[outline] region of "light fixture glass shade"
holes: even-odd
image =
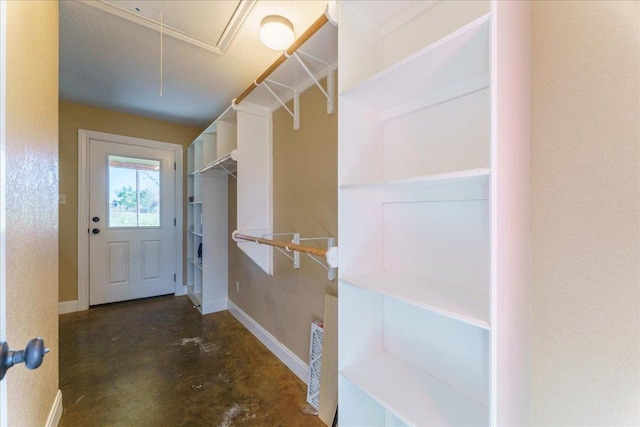
[[[260,40],[269,48],[275,50],[282,51],[288,48],[294,41],[295,37],[292,23],[284,17],[276,15],[272,15],[262,18],[260,32]]]

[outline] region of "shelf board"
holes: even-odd
[[[448,284],[405,274],[386,271],[381,271],[339,278],[342,282],[410,304],[420,307],[445,316],[483,329],[490,330],[490,299],[488,293],[476,292],[466,289],[457,288]]]
[[[202,270],[202,264],[197,262],[196,261],[193,257],[188,258],[186,259],[197,268],[201,270]]]
[[[341,94],[341,96],[379,111],[391,111],[418,100],[426,98],[441,92],[432,100],[432,104],[445,101],[486,87],[490,84],[489,69],[489,58],[490,14],[487,14],[386,69]]]
[[[434,377],[387,352],[383,351],[370,358],[344,369],[339,373],[408,425],[469,426],[489,424],[489,409],[486,404],[481,403]]]
[[[223,121],[233,123],[237,122],[237,113],[232,104],[230,106],[226,108],[224,112],[217,117],[201,134],[198,138],[201,138],[201,135],[211,133],[217,133],[217,126],[218,122]]]
[[[487,168],[474,169],[437,174],[433,174],[397,180],[372,182],[356,183],[340,185],[339,189],[350,190],[367,189],[387,191],[400,191],[430,189],[449,189],[481,186],[485,184],[486,180],[490,175],[491,169]]]
[[[330,68],[335,69],[338,59],[338,31],[335,25],[325,24],[310,38],[301,46],[299,50],[319,59],[327,64],[331,64]],[[306,72],[304,72],[295,58],[290,57],[281,64],[269,75],[268,79],[285,84],[291,88],[296,88],[299,94],[315,84]],[[248,102],[272,109],[280,108],[280,103],[263,85],[259,85],[247,98]],[[328,67],[318,61],[310,60],[301,54],[301,56],[305,63],[316,79],[320,80],[326,76]],[[285,103],[290,101],[294,97],[291,89],[277,85],[271,85],[271,90]]]
[[[196,201],[192,202],[188,202],[189,205],[195,205],[202,204],[202,201]]]
[[[202,233],[195,232],[194,230],[188,230],[188,233],[192,234],[196,236],[202,237],[203,236]]]
[[[199,169],[199,174],[204,174],[211,170],[223,170],[228,173],[233,173],[237,172],[237,151],[234,149],[229,153],[211,162]]]
[[[195,258],[187,258],[187,262],[188,261],[196,267],[202,270],[202,263],[197,262]]]

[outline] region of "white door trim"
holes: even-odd
[[[78,263],[78,289],[77,310],[81,311],[89,309],[89,235],[86,231],[90,228],[88,216],[89,188],[88,165],[89,143],[91,139],[97,139],[131,145],[161,149],[174,151],[176,167],[175,180],[175,192],[174,209],[176,221],[176,226],[174,232],[174,239],[176,251],[175,258],[175,270],[176,278],[174,289],[176,294],[183,294],[182,259],[182,246],[183,235],[182,231],[183,217],[182,213],[183,203],[183,145],[157,141],[79,129],[78,134]]]

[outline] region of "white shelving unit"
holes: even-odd
[[[235,173],[237,169],[233,154],[236,147],[236,112],[230,108],[192,142],[188,149],[188,199],[187,204],[188,230],[187,253],[188,265],[187,272],[188,296],[203,315],[227,309],[228,253],[228,215],[227,211],[228,197],[227,183],[228,175]]]
[[[527,425],[529,382],[527,311],[528,261],[529,34],[528,2],[490,1],[445,1],[397,2],[345,0],[339,3],[339,234],[341,239],[339,297],[340,426],[418,426]]]

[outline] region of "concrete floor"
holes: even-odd
[[[188,298],[170,296],[98,307],[85,311],[60,316],[60,387],[62,391],[64,408],[60,426],[239,426],[325,426],[316,416],[304,414],[301,409],[306,400],[306,386],[227,311],[203,316],[193,309]]]

